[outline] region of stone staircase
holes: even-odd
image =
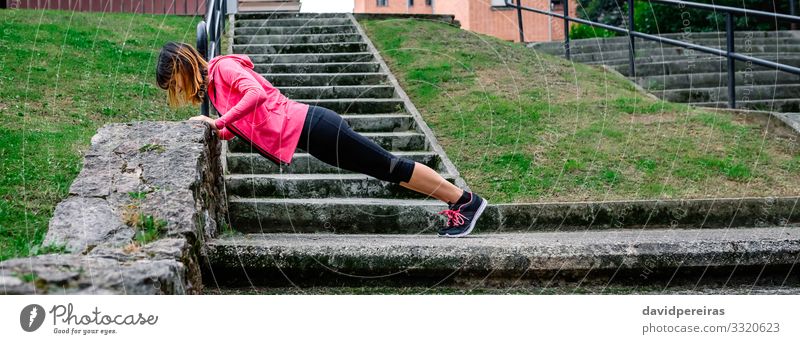
[[[436,212],[445,209],[445,204],[397,186],[327,165],[299,150],[290,166],[280,169],[239,142],[231,141],[224,148],[229,217],[233,230],[209,241],[205,247],[204,282],[209,289],[261,286],[311,286],[468,285],[549,284],[622,281],[650,286],[656,281],[676,282],[687,275],[693,284],[704,278],[746,279],[749,284],[773,276],[786,276],[800,253],[800,231],[792,227],[733,229],[640,229],[588,230],[564,227],[565,219],[548,220],[574,211],[580,219],[601,217],[592,205],[583,210],[525,205],[491,205],[481,219],[474,235],[461,239],[438,238],[434,232],[445,220]],[[232,53],[245,53],[255,62],[255,68],[289,97],[306,103],[322,105],[342,113],[353,128],[391,151],[430,166],[461,187],[467,187],[431,132],[351,14],[243,13],[234,16]]]
[[[325,107],[340,113],[354,129],[393,153],[427,165],[462,187],[467,187],[422,119],[363,35],[352,16],[344,14],[267,13],[237,14],[234,21],[233,53],[246,54],[254,61],[254,69],[259,72],[285,95],[297,101]],[[395,231],[400,228],[416,231],[430,230],[440,224],[431,214],[444,208],[442,202],[408,190],[398,185],[330,166],[300,150],[295,156],[291,165],[282,169],[251,151],[250,147],[234,140],[228,144],[226,184],[232,225],[238,231],[250,233],[281,232],[315,232],[321,230],[338,233],[373,231]]]
[[[628,62],[628,37],[623,37],[571,40],[571,61],[595,65],[606,65],[620,72],[660,98],[672,102],[688,103],[705,107],[724,108],[728,107],[727,78],[727,63],[725,59],[691,50],[639,39],[636,40],[636,76],[630,76]],[[800,112],[800,76],[738,61],[736,61],[737,108],[784,112]],[[737,52],[794,66],[800,66],[800,31],[775,31],[771,32],[736,32],[735,37],[735,48]],[[692,33],[689,37],[679,34],[666,34],[663,36],[725,50],[726,38],[724,31],[723,32]],[[564,57],[563,42],[531,43],[535,50]]]

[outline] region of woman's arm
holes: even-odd
[[[240,101],[227,112],[215,121],[216,127],[221,130],[225,128],[228,123],[233,123],[245,115],[253,112],[267,100],[267,95],[260,83],[237,62],[229,59],[222,59],[219,63],[218,69],[223,80],[232,88],[238,90],[244,94]]]
[[[232,139],[235,135],[227,129],[223,128],[224,129],[220,129],[218,133],[219,133],[220,139],[224,140],[228,140]]]

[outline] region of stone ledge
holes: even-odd
[[[69,253],[43,255],[0,262],[0,293],[38,293],[81,294],[87,293],[142,294],[173,294],[198,293],[202,287],[198,258],[203,244],[218,232],[218,219],[223,219],[226,211],[225,198],[221,191],[223,182],[219,142],[207,125],[199,122],[136,122],[104,125],[92,138],[91,146],[85,155],[83,169],[70,187],[69,196],[56,206],[43,245],[61,249]]]

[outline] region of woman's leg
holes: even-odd
[[[310,106],[305,125],[298,146],[324,162],[344,169],[369,175],[379,179],[397,183],[407,188],[430,196],[450,204],[457,202],[462,195],[464,191],[441,177],[436,171],[425,165],[404,158],[400,158],[387,151],[374,142],[352,130],[344,119],[336,113],[326,108],[315,106]]]
[[[400,182],[400,185],[412,190],[422,193],[451,204],[457,202],[464,191],[453,184],[446,180],[438,173],[426,165],[419,163],[415,163],[415,167],[412,176],[408,182]]]

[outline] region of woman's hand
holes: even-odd
[[[207,123],[211,126],[211,128],[218,131],[218,129],[215,124],[215,121],[209,117],[201,115],[199,116],[195,116],[190,118],[189,120],[203,121]]]

